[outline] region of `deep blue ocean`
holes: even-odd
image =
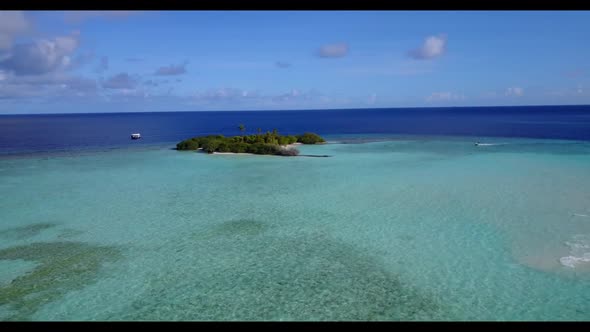
[[[212,134],[239,135],[238,124],[244,123],[248,133],[255,133],[259,127],[263,131],[275,129],[284,134],[298,134],[308,130],[322,135],[367,134],[434,135],[496,137],[517,137],[590,140],[590,106],[527,106],[521,107],[412,108],[286,111],[169,112],[147,113],[54,114],[36,115],[0,115],[0,154],[11,154],[62,151],[81,149],[110,148],[172,142],[198,135]],[[140,132],[144,139],[137,141],[130,140],[130,134]]]

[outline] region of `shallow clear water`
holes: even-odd
[[[474,146],[473,139],[457,137],[438,138],[424,137],[341,136],[329,138],[338,144],[300,147],[303,154],[326,154],[329,158],[211,155],[170,150],[173,145],[146,146],[142,148],[0,159],[0,320],[588,320],[590,316],[590,168],[590,142],[491,138],[481,142],[494,145]]]

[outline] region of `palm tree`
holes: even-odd
[[[244,124],[239,124],[238,129],[239,127],[240,132],[243,134],[245,130],[245,128]]]

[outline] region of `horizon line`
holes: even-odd
[[[590,104],[543,104],[541,105],[495,105],[473,106],[432,106],[428,107],[420,106],[396,107],[372,107],[334,108],[321,108],[299,109],[280,109],[258,110],[194,110],[184,111],[180,110],[176,111],[147,111],[125,112],[82,112],[60,113],[8,113],[0,114],[0,116],[12,116],[17,115],[21,116],[32,115],[57,115],[104,114],[122,114],[171,113],[205,113],[228,112],[290,112],[331,111],[354,110],[375,110],[398,109],[455,109],[459,108],[463,109],[470,108],[504,108],[549,107],[573,107],[586,106],[590,107]]]

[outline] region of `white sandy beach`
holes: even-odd
[[[255,155],[257,154],[247,153],[243,153],[225,152],[214,152],[211,154],[220,155]],[[296,142],[298,143],[288,144],[290,145],[281,146],[281,148],[285,149],[289,149],[293,148],[298,145],[302,145],[302,143]],[[198,148],[198,150],[202,150],[202,148]]]

